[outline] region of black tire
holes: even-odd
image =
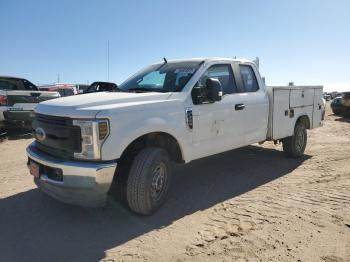
[[[132,164],[128,178],[127,185],[127,201],[131,210],[139,214],[145,215],[149,215],[153,213],[165,202],[170,186],[172,171],[170,159],[167,152],[163,149],[154,147],[149,147],[140,151],[140,152],[135,158]]]
[[[342,117],[346,118],[350,118],[350,108],[343,108],[342,113]]]
[[[340,109],[335,109],[333,110],[332,110],[334,115],[341,115],[342,114],[342,110]]]
[[[306,147],[307,141],[307,132],[305,126],[301,123],[297,123],[294,129],[294,135],[283,139],[282,143],[283,145],[283,150],[287,156],[295,158],[297,158],[301,157],[304,153]]]

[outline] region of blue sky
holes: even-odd
[[[100,80],[107,80],[107,44],[109,39],[110,51],[110,81],[120,83],[131,74],[146,65],[161,60],[164,56],[170,59],[211,56],[234,57],[252,59],[259,55],[262,74],[266,77],[267,84],[286,84],[290,81],[300,84],[323,84],[328,89],[350,89],[350,1],[344,0],[324,1],[320,0],[266,1],[183,0],[113,1],[102,0],[90,1],[0,0],[0,75],[13,75],[25,77],[35,83],[42,84],[55,82],[59,73],[61,82],[85,83]]]

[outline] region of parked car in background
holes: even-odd
[[[38,87],[26,79],[14,77],[6,76],[0,76],[0,126],[6,126],[4,127],[15,126],[30,126],[33,118],[33,111],[36,105],[41,102],[47,100],[60,97],[59,93],[55,92],[39,91]]]
[[[343,106],[342,107],[341,98],[343,97],[339,96],[337,97],[335,97],[332,101],[330,105],[332,110],[333,114],[337,115],[341,115],[342,114],[342,110]]]
[[[42,89],[47,88],[51,89],[51,91],[55,89],[56,87],[59,91],[61,89],[70,88],[72,89],[74,94],[81,94],[85,92],[90,85],[86,84],[81,84],[63,83],[53,83],[55,84],[43,85],[39,86],[39,89],[44,90]]]
[[[350,92],[343,92],[341,100],[342,108],[342,113],[343,117],[350,117]]]
[[[38,90],[45,91],[49,91],[53,92],[54,91],[59,93],[61,97],[70,96],[75,94],[73,88],[66,86],[42,86],[38,88],[40,89]]]
[[[86,91],[90,85],[86,84],[77,84],[77,90],[78,94],[82,94],[86,92]]]
[[[114,92],[118,90],[118,88],[116,84],[115,83],[107,82],[94,82],[88,87],[84,93],[104,92],[108,91],[110,92]]]
[[[327,101],[330,101],[331,99],[331,95],[330,94],[326,94],[322,97]]]

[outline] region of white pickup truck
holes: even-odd
[[[187,163],[193,160],[263,141],[281,141],[286,155],[299,158],[305,150],[307,139],[306,130],[321,126],[322,104],[322,86],[269,88],[265,86],[254,63],[247,60],[215,58],[168,61],[148,66],[128,79],[118,87],[120,92],[106,92],[67,97],[41,103],[35,109],[36,116],[33,122],[33,130],[36,140],[27,147],[28,166],[36,184],[45,192],[57,199],[68,203],[89,206],[97,206],[105,204],[112,183],[124,190],[126,199],[130,209],[139,214],[151,214],[164,202],[169,189],[172,173],[172,163]]]
[[[40,91],[36,86],[26,79],[14,77],[4,76],[0,76],[0,127],[21,126],[30,126],[34,115],[33,111],[36,105],[41,102],[47,100],[60,97],[59,93],[55,92],[50,92]]]

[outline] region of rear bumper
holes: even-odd
[[[29,159],[37,163],[42,167],[47,167],[61,170],[63,179],[60,181],[50,179],[50,174],[41,174],[39,178],[35,178],[34,181],[39,188],[44,192],[56,199],[66,203],[90,207],[104,206],[107,199],[107,193],[111,185],[117,166],[117,162],[100,162],[96,163],[77,161],[61,161],[56,159],[37,150],[34,142],[27,147],[27,154]]]
[[[6,122],[14,124],[18,122],[31,122],[34,118],[34,112],[30,110],[31,111],[24,111],[20,110],[22,111],[5,111],[3,112],[4,118],[6,121]]]

